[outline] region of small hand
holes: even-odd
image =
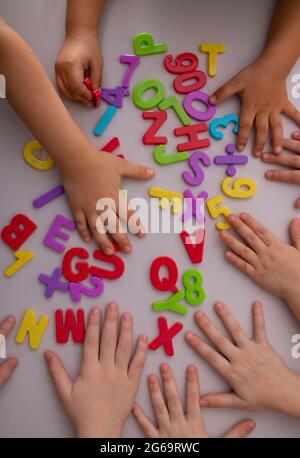
[[[156,438],[207,438],[208,436],[205,430],[202,419],[200,405],[199,407],[200,392],[198,372],[195,366],[188,366],[186,374],[186,410],[184,411],[180,398],[174,375],[171,369],[167,364],[163,364],[160,369],[165,395],[163,396],[157,375],[151,375],[148,379],[149,390],[153,408],[157,423],[156,427],[147,417],[139,405],[135,404],[133,408],[133,414],[136,420],[147,437]],[[246,420],[241,422],[228,432],[224,437],[229,438],[239,438],[247,436],[255,427],[255,422],[251,420]]]
[[[119,217],[120,211],[119,192],[121,188],[121,178],[127,177],[139,180],[148,180],[154,176],[154,170],[145,167],[111,155],[104,152],[98,152],[95,150],[91,150],[84,153],[84,160],[74,161],[67,166],[62,172],[63,176],[64,185],[78,230],[82,238],[85,242],[89,242],[92,236],[107,255],[114,254],[114,246],[105,233],[101,232],[97,227],[97,223],[99,214],[96,209],[96,205],[99,199],[104,198],[108,198],[113,200],[115,208],[111,205],[109,208],[111,219],[115,221],[115,227],[111,228],[110,233],[119,245],[121,249],[127,253],[131,251],[131,244],[126,234],[122,232],[122,222]],[[134,212],[128,209],[127,216],[127,220],[123,223],[128,223]],[[141,231],[137,235],[142,236],[144,235]],[[125,199],[121,199],[121,204],[124,200]]]
[[[282,165],[288,168],[284,170],[268,170],[265,175],[268,180],[273,181],[285,182],[295,184],[300,184],[300,132],[297,131],[292,134],[292,139],[285,139],[283,145],[284,148],[296,154],[285,154],[277,155],[270,153],[264,153],[262,157],[263,161],[270,164],[275,164]],[[295,203],[295,208],[300,208],[300,198],[298,198]]]
[[[18,364],[18,359],[14,357],[10,357],[4,361],[0,365],[0,389],[8,382]],[[0,335],[7,337],[14,326],[16,322],[15,317],[9,316],[3,320],[0,324]]]
[[[246,213],[242,213],[238,218],[236,215],[229,215],[228,220],[242,241],[239,240],[227,231],[221,231],[220,236],[221,240],[226,244],[229,249],[225,254],[226,258],[231,264],[251,278],[255,283],[289,303],[299,304],[297,307],[290,305],[298,319],[300,319],[300,303],[299,299],[300,279],[300,219],[293,220],[290,226],[290,233],[293,246],[285,244],[281,241],[270,231],[251,216]]]
[[[200,405],[204,407],[219,407],[249,410],[258,410],[271,409],[289,413],[295,408],[294,401],[299,398],[300,376],[291,372],[284,362],[271,346],[267,339],[262,304],[256,301],[253,305],[253,322],[254,336],[252,340],[248,338],[241,327],[225,304],[220,302],[215,305],[215,310],[231,336],[232,340],[228,339],[212,322],[203,312],[198,312],[195,316],[196,323],[212,343],[216,350],[195,334],[191,332],[187,333],[186,338],[189,345],[206,361],[213,367],[230,386],[234,392],[218,394],[208,394],[202,397]],[[297,403],[299,412],[299,399]]]
[[[93,107],[91,93],[86,87],[83,81],[86,75],[89,75],[92,81],[94,89],[101,87],[103,67],[103,60],[100,46],[97,34],[93,32],[85,31],[74,33],[66,38],[55,65],[57,85],[63,95],[70,100],[76,101],[89,107]]]
[[[269,128],[272,132],[273,151],[278,154],[281,153],[283,145],[283,131],[281,117],[281,113],[285,114],[290,118],[298,125],[300,125],[300,113],[288,100],[285,80],[285,76],[277,74],[277,67],[262,57],[245,68],[216,91],[209,100],[213,103],[219,104],[236,94],[240,95],[242,103],[240,118],[240,127],[236,143],[239,150],[243,150],[247,144],[252,126],[256,126],[256,136],[253,151],[254,156],[261,156],[268,137]]]
[[[80,373],[74,383],[71,380],[58,356],[51,352],[45,354],[48,368],[65,411],[72,422],[78,437],[120,437],[124,423],[130,414],[137,392],[146,356],[148,345],[147,336],[140,336],[132,359],[131,360],[133,325],[132,315],[126,313],[121,316],[120,332],[118,332],[118,304],[110,303],[107,308],[103,328],[100,333],[101,313],[97,307],[90,312],[83,350],[83,354]]]

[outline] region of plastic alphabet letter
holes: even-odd
[[[13,217],[9,225],[4,227],[1,232],[1,239],[14,251],[18,251],[22,244],[34,233],[38,226],[24,214],[18,214]]]
[[[45,293],[44,294],[46,298],[51,298],[54,294],[55,290],[59,291],[64,292],[68,291],[70,285],[66,282],[61,281],[62,273],[62,269],[60,268],[56,268],[53,272],[51,276],[41,273],[38,278],[40,282],[46,285]]]
[[[217,60],[218,54],[223,54],[225,51],[225,45],[223,44],[211,44],[203,43],[199,48],[201,52],[209,54],[208,55],[208,75],[211,77],[215,77],[217,73]]]
[[[129,96],[129,91],[121,86],[119,86],[113,89],[107,88],[103,88],[101,92],[101,96],[104,101],[109,104],[117,108],[122,108],[123,106],[123,98],[127,96]]]
[[[101,136],[104,132],[116,114],[118,110],[115,106],[111,105],[110,105],[94,129],[94,135],[97,136]]]
[[[151,78],[150,79],[143,81],[135,86],[132,96],[134,104],[139,108],[143,110],[148,110],[152,109],[160,104],[160,103],[165,97],[166,92],[164,84],[160,80]],[[155,94],[151,97],[145,100],[143,96],[148,90],[154,90]]]
[[[188,220],[194,216],[199,223],[199,224],[203,224],[205,221],[205,217],[202,211],[202,205],[204,200],[208,198],[208,195],[206,191],[201,191],[197,197],[195,197],[190,189],[186,189],[183,194],[186,201],[190,204],[182,216],[182,220],[186,223]]]
[[[155,259],[152,264],[150,270],[150,277],[153,287],[160,291],[172,291],[176,293],[178,289],[176,285],[178,280],[178,268],[176,262],[171,258],[166,256],[162,256]],[[160,270],[163,266],[168,270],[168,276],[163,276],[165,277],[160,278],[159,274]]]
[[[76,229],[76,224],[71,220],[61,215],[57,215],[54,220],[44,240],[44,245],[57,252],[62,253],[65,249],[65,245],[62,243],[56,240],[57,237],[65,241],[69,240],[70,236],[68,233],[62,231],[61,228],[63,227],[73,231]]]
[[[185,143],[182,143],[177,146],[177,150],[180,152],[185,151],[189,151],[194,149],[210,147],[211,143],[210,138],[201,138],[203,139],[198,138],[198,134],[204,132],[208,132],[208,127],[206,123],[200,123],[192,125],[187,127],[183,127],[175,128],[174,131],[175,136],[181,136],[185,135],[189,137],[189,141]]]
[[[33,201],[33,204],[34,208],[38,209],[43,207],[49,203],[65,193],[63,186],[59,185],[58,185]]]
[[[186,112],[194,119],[198,121],[203,121],[201,122],[207,121],[213,118],[216,112],[216,105],[211,104],[209,101],[209,97],[206,93],[199,91],[195,91],[189,93],[185,98],[183,102],[184,107]],[[195,100],[204,104],[207,108],[206,112],[201,112],[192,105]]]
[[[166,136],[156,136],[158,131],[167,120],[168,115],[167,112],[161,111],[155,111],[149,112],[145,111],[147,112],[143,112],[143,119],[147,120],[150,119],[154,119],[153,123],[143,137],[143,142],[146,146],[148,144],[157,145],[162,145],[167,144],[168,140]]]
[[[121,277],[125,270],[125,265],[123,260],[119,256],[113,255],[109,256],[105,254],[99,249],[94,251],[94,259],[102,261],[114,265],[114,270],[110,270],[99,267],[91,266],[89,270],[90,274],[94,276],[110,280],[115,280]]]
[[[152,304],[152,310],[156,312],[168,311],[172,311],[179,314],[183,315],[187,315],[188,311],[188,307],[184,304],[180,304],[179,301],[183,300],[185,298],[185,294],[184,290],[181,290],[176,293],[167,299],[161,301],[157,301]]]
[[[204,152],[200,151],[196,151],[190,156],[189,160],[189,164],[194,174],[193,176],[189,171],[182,172],[182,177],[186,183],[191,186],[199,186],[204,181],[205,175],[202,169],[199,164],[200,161],[205,167],[209,167],[211,164],[211,160],[209,156]]]
[[[134,51],[137,56],[145,56],[164,53],[167,52],[167,48],[166,44],[162,43],[155,43],[154,40],[153,36],[149,33],[142,33],[137,35],[136,35],[133,40]]]
[[[167,148],[163,145],[158,145],[154,150],[154,159],[158,164],[163,165],[168,165],[188,160],[190,156],[190,155],[187,151],[172,153],[174,154],[165,154]]]
[[[62,270],[65,278],[71,282],[79,282],[84,280],[88,277],[89,273],[89,267],[87,262],[76,262],[75,266],[77,273],[72,270],[72,261],[74,257],[78,257],[81,259],[89,259],[89,253],[83,248],[78,247],[74,247],[67,251],[64,256],[62,264]]]
[[[192,240],[191,236],[188,232],[184,231],[181,234],[181,238],[192,263],[195,264],[201,263],[203,260],[203,256],[205,237],[205,230],[201,228],[196,231],[196,243],[194,244]]]
[[[49,321],[49,317],[43,314],[37,324],[36,321],[35,311],[29,308],[25,313],[21,324],[16,337],[16,342],[20,344],[24,342],[27,334],[29,338],[29,345],[31,349],[38,349],[39,347]]]
[[[26,252],[18,251],[14,253],[14,254],[17,259],[14,263],[7,268],[4,273],[6,277],[11,277],[19,270],[25,265],[33,258],[34,254],[33,252]]]
[[[163,346],[165,350],[166,356],[174,356],[174,351],[172,339],[183,329],[183,324],[178,322],[174,324],[169,328],[168,327],[167,319],[164,317],[158,317],[159,336],[154,339],[149,345],[150,349],[155,351],[161,346]]]
[[[85,334],[84,309],[77,309],[77,322],[75,317],[74,310],[70,309],[66,310],[65,319],[63,319],[63,310],[59,309],[55,311],[56,327],[56,342],[59,344],[63,344],[67,343],[69,339],[70,331],[71,331],[74,343],[80,344],[84,342]]]
[[[42,171],[46,171],[51,169],[54,167],[54,163],[52,159],[47,155],[45,159],[39,159],[35,156],[34,151],[43,151],[43,148],[39,142],[35,140],[34,140],[27,143],[24,148],[23,153],[24,160],[30,165],[37,170]]]
[[[175,215],[181,211],[182,207],[183,194],[178,193],[171,191],[152,187],[154,188],[150,188],[149,193],[150,196],[155,198],[159,198],[160,200],[160,207],[163,209],[167,208],[170,202],[173,202],[172,211]]]

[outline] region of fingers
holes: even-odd
[[[99,361],[99,356],[100,334],[101,316],[101,312],[99,308],[95,308],[91,310],[89,316],[88,321],[84,343],[83,352],[83,366],[88,365],[93,365]]]
[[[246,403],[234,393],[233,392],[229,393],[220,393],[216,394],[214,393],[210,393],[200,398],[200,407],[219,408],[228,408],[239,409],[243,410],[246,409]]]
[[[253,228],[249,226],[248,222],[247,217],[242,219],[241,216],[239,217],[233,214],[228,216],[228,220],[232,226],[240,236],[248,245],[251,249],[255,251],[255,253],[260,253],[264,250],[266,246],[264,242],[254,230]],[[263,233],[263,226],[259,233]],[[249,261],[249,259],[245,259]],[[256,261],[256,255],[255,258]]]
[[[97,233],[102,232],[102,235],[104,235],[105,230],[103,230],[104,227],[107,231],[120,247],[123,252],[128,253],[132,251],[132,246],[128,237],[125,233],[125,230],[122,223],[119,218],[116,212],[117,211],[116,204],[114,209],[107,205],[105,211],[101,212],[98,216],[96,224]]]
[[[116,353],[116,365],[127,373],[128,369],[129,362],[132,349],[133,327],[133,320],[132,315],[128,313],[124,313],[121,317],[121,326],[119,338]]]
[[[251,249],[239,241],[227,231],[221,231],[219,235],[221,240],[225,243],[228,248],[229,248],[240,257],[255,267],[257,259],[257,256],[255,252]]]
[[[254,338],[258,343],[262,343],[267,342],[267,337],[265,323],[263,308],[263,307],[260,301],[255,301],[252,308],[253,312],[253,320],[254,334]]]
[[[196,367],[192,365],[187,367],[186,380],[186,413],[189,420],[200,422],[202,423],[201,412],[199,408],[200,390],[200,386],[198,372]]]
[[[282,152],[283,144],[283,130],[281,118],[280,113],[271,113],[270,116],[270,125],[272,132],[272,143],[273,149],[276,154],[280,154]]]
[[[58,394],[61,400],[63,401],[67,400],[70,396],[72,391],[72,384],[71,380],[64,367],[63,364],[58,356],[52,352],[46,352],[45,357],[49,372],[51,376]]]
[[[254,278],[256,271],[254,267],[246,261],[231,251],[226,251],[225,256],[228,262],[238,269],[239,270],[251,278]]]
[[[242,151],[245,147],[248,141],[252,126],[253,126],[255,115],[253,112],[245,108],[244,110],[243,108],[240,117],[240,124],[236,143],[239,151]]]
[[[282,165],[288,167],[296,168],[300,169],[300,156],[291,155],[289,154],[285,154],[277,155],[268,153],[264,153],[262,156],[262,160],[266,163]]]
[[[216,347],[220,352],[220,353],[224,355],[229,359],[230,359],[236,354],[238,350],[236,346],[225,337],[214,323],[202,312],[197,312],[195,315],[195,320],[197,324],[209,339]]]
[[[296,218],[291,221],[289,228],[291,241],[293,246],[299,251],[300,251],[300,219],[298,218]]]
[[[69,64],[69,65],[65,75],[67,79],[66,86],[68,91],[73,99],[79,102],[86,103],[90,103],[92,98],[91,92],[87,88],[84,83],[84,69],[81,63],[76,62]]]
[[[279,241],[275,235],[262,224],[252,216],[245,212],[244,212],[239,215],[239,216],[243,223],[245,223],[249,228],[253,230],[253,231],[265,245],[269,246],[273,243],[275,243]],[[248,242],[251,243],[251,239],[248,239]]]
[[[11,377],[14,371],[18,364],[18,359],[16,358],[7,358],[0,366],[0,389],[6,384]]]
[[[256,115],[255,126],[256,124],[256,135],[254,147],[254,156],[258,157],[262,154],[264,147],[267,141],[269,128],[269,121],[268,114],[261,112]]]
[[[166,364],[160,365],[160,370],[164,388],[164,390],[166,397],[167,405],[171,421],[174,419],[178,420],[184,418],[184,414],[176,381],[175,377],[172,370],[170,366]]]
[[[132,410],[132,413],[135,419],[143,431],[146,437],[155,438],[159,437],[159,432],[145,414],[142,408],[136,403],[135,403]]]
[[[74,217],[78,232],[83,241],[87,243],[91,241],[91,233],[88,226],[87,219],[84,213],[80,210],[74,212]]]
[[[6,337],[8,336],[10,332],[13,328],[16,322],[16,320],[14,316],[11,315],[7,317],[0,323],[0,335],[2,335]]]
[[[106,314],[102,334],[100,346],[100,363],[109,366],[115,365],[115,358],[117,339],[117,333],[118,311],[118,305],[115,303],[109,303],[106,309]]]
[[[285,114],[291,119],[299,126],[300,126],[300,113],[292,103],[288,101],[286,105],[283,110],[284,115]]]
[[[203,340],[190,331],[186,335],[186,340],[193,350],[206,361],[225,379],[227,378],[230,365],[227,359],[226,359],[213,349]]]
[[[300,198],[297,198],[295,202],[295,208],[299,209],[300,207]]]
[[[141,180],[146,180],[151,179],[155,175],[155,171],[153,169],[122,159],[121,160],[121,166],[122,164],[121,170],[122,176],[134,179]]]
[[[105,232],[103,224],[101,220],[100,216],[96,215],[97,214],[93,214],[89,216],[88,217],[88,222],[90,230],[96,242],[102,250],[103,252],[109,256],[113,254],[114,254],[114,248],[112,243],[109,239]]]
[[[90,74],[90,76],[93,86],[94,89],[100,88],[102,84],[103,65],[101,59],[97,58],[94,58],[91,63]]]
[[[251,420],[244,420],[238,424],[232,429],[227,433],[224,436],[224,438],[241,438],[245,437],[249,434],[255,429],[256,425],[255,421]]]
[[[300,170],[268,170],[265,174],[265,176],[268,180],[272,181],[276,181],[289,183],[294,184],[299,184],[300,182]]]
[[[142,373],[146,359],[148,348],[148,339],[146,335],[141,335],[138,340],[137,347],[129,368],[128,375],[131,380],[136,383],[139,383]]]
[[[214,309],[222,321],[229,332],[235,343],[240,347],[244,347],[249,341],[248,337],[244,332],[240,325],[228,308],[227,308],[225,304],[221,302],[216,302]]]
[[[293,138],[289,139],[284,139],[283,147],[287,150],[297,154],[300,154],[300,132],[296,131],[294,132],[293,132],[291,136]]]
[[[164,429],[168,426],[170,421],[169,418],[169,414],[162,393],[157,376],[153,374],[148,377],[148,385],[151,401],[153,408],[154,413],[159,427],[159,429]]]
[[[217,89],[209,99],[210,103],[214,104],[218,104],[223,102],[242,90],[242,86],[239,79],[237,75],[227,82],[224,85]]]

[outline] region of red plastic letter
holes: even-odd
[[[66,279],[72,282],[80,282],[84,280],[88,277],[89,273],[89,267],[87,262],[77,262],[75,265],[77,272],[76,274],[72,269],[72,262],[73,258],[77,256],[81,259],[89,259],[89,253],[83,248],[76,247],[67,251],[63,259],[62,268],[63,273]]]
[[[165,68],[171,73],[180,74],[195,71],[198,66],[199,62],[198,58],[195,54],[191,53],[183,53],[178,55],[175,59],[175,64],[172,63],[174,59],[172,55],[167,55],[164,61]],[[184,61],[188,61],[191,62],[186,65],[184,65]]]
[[[150,276],[153,287],[160,291],[172,291],[176,293],[178,290],[176,284],[178,280],[178,268],[176,263],[173,259],[169,257],[163,256],[164,257],[159,257],[154,260],[151,266],[150,271]],[[160,270],[164,265],[168,271],[168,276],[160,278],[159,274]]]
[[[76,320],[74,312],[72,309],[68,309],[65,314],[65,318],[63,321],[63,310],[59,309],[55,311],[56,325],[56,342],[59,344],[64,344],[68,342],[69,338],[70,331],[71,331],[74,343],[84,343],[85,333],[84,309],[77,309],[77,322]]]
[[[119,257],[115,255],[109,256],[105,254],[100,250],[95,250],[94,254],[94,258],[114,265],[115,269],[113,270],[109,270],[99,267],[91,266],[89,270],[90,274],[94,276],[111,280],[115,280],[119,278],[123,275],[125,268],[124,261]],[[120,249],[115,250],[119,251]]]
[[[194,149],[203,148],[208,148],[211,144],[210,139],[208,138],[199,139],[197,134],[208,131],[208,127],[206,123],[200,123],[192,125],[185,127],[181,127],[174,129],[175,136],[181,136],[185,135],[189,137],[190,140],[188,142],[179,144],[177,147],[178,152],[189,151]]]
[[[167,144],[168,140],[167,137],[163,136],[159,137],[160,136],[156,136],[156,134],[163,124],[166,122],[168,115],[166,111],[154,111],[150,112],[143,112],[143,119],[153,119],[155,120],[151,127],[148,130],[143,137],[143,142],[145,145],[149,144],[158,145]]]
[[[12,250],[17,251],[21,246],[33,233],[36,229],[37,225],[24,214],[18,214],[11,220],[10,224],[3,228],[1,235],[2,240],[9,246]]]
[[[196,245],[192,242],[190,234],[184,230],[181,234],[181,238],[192,263],[196,264],[197,263],[201,263],[203,259],[204,244],[205,236],[205,230],[201,229],[198,229],[196,233]]]

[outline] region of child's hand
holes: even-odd
[[[292,139],[285,139],[283,145],[284,148],[296,154],[294,155],[286,154],[276,155],[271,153],[267,153],[263,154],[262,158],[264,162],[271,164],[275,164],[282,165],[289,168],[285,170],[268,170],[265,175],[268,180],[273,181],[286,182],[294,184],[300,184],[300,155],[300,136],[300,132],[295,131],[292,135]],[[300,198],[298,198],[295,203],[295,208],[300,208]]]
[[[283,143],[283,131],[281,117],[281,113],[285,114],[300,126],[300,114],[296,108],[288,101],[285,79],[285,77],[279,74],[275,64],[271,63],[262,57],[244,69],[216,91],[210,99],[211,102],[219,104],[236,94],[240,95],[242,102],[239,131],[236,143],[239,150],[243,150],[247,143],[252,126],[256,127],[256,136],[254,144],[253,153],[256,157],[261,155],[268,137],[269,129],[272,131],[272,142],[274,152],[278,154],[282,151]]]
[[[14,357],[10,357],[0,364],[0,389],[8,382],[18,364],[18,359]],[[14,316],[7,316],[0,324],[0,336],[7,337],[14,326],[16,321]]]
[[[242,242],[227,231],[221,231],[220,236],[229,249],[225,254],[227,260],[234,266],[247,275],[256,283],[271,293],[276,295],[286,301],[290,306],[297,318],[300,320],[300,219],[293,220],[290,226],[290,233],[293,246],[287,245],[282,242],[273,234],[260,223],[251,216],[246,213],[242,213],[238,218],[236,215],[229,215],[228,220],[239,236],[242,240]]]
[[[146,357],[148,345],[147,337],[143,335],[139,338],[133,358],[131,360],[133,325],[133,320],[131,315],[127,313],[123,314],[121,318],[120,330],[118,333],[118,304],[110,303],[107,308],[103,327],[100,333],[101,316],[100,311],[97,307],[90,312],[83,350],[82,364],[78,378],[73,383],[58,356],[49,351],[45,355],[49,370],[65,411],[72,422],[79,437],[120,437],[124,424],[131,411],[139,385],[141,375]]]
[[[66,38],[55,65],[57,86],[65,97],[83,104],[89,107],[93,107],[91,93],[86,87],[83,81],[85,76],[89,74],[95,89],[101,86],[103,67],[103,59],[97,34],[92,31],[85,30],[80,32],[76,31]]]
[[[94,150],[90,150],[83,155],[83,159],[66,164],[62,171],[63,175],[64,186],[67,193],[69,201],[80,235],[85,242],[90,242],[92,235],[98,244],[107,255],[114,254],[114,248],[112,243],[109,239],[106,234],[99,233],[96,226],[96,221],[98,217],[96,206],[97,201],[101,198],[109,198],[113,199],[116,205],[117,214],[119,207],[119,193],[121,186],[121,178],[126,177],[142,180],[147,180],[153,177],[154,171],[145,167],[108,154],[104,152],[98,152]],[[117,233],[113,233],[113,228],[111,234],[124,252],[129,252],[131,249],[131,244],[126,234],[121,232],[120,223],[116,214],[117,224]],[[128,218],[132,215],[133,211],[128,211]],[[142,236],[141,231],[138,235]]]
[[[133,414],[135,418],[147,437],[156,438],[206,438],[208,437],[203,424],[199,403],[200,393],[198,372],[195,366],[188,366],[186,374],[186,411],[182,406],[175,378],[171,369],[167,364],[163,364],[160,369],[165,395],[163,396],[157,375],[151,375],[148,380],[149,390],[155,416],[157,423],[155,427],[145,414],[139,405],[135,404],[133,408]],[[255,422],[251,420],[246,420],[241,422],[228,432],[224,437],[231,438],[239,438],[247,436],[255,427]]]
[[[269,409],[281,411],[293,415],[300,415],[300,401],[299,397],[300,381],[300,376],[290,371],[284,362],[269,344],[266,333],[262,303],[257,302],[253,303],[253,319],[254,337],[251,341],[246,335],[230,311],[222,302],[215,304],[215,310],[231,336],[232,341],[226,337],[210,320],[203,312],[198,312],[195,316],[196,323],[216,348],[214,349],[198,336],[191,332],[187,333],[186,338],[189,345],[206,361],[210,364],[233,389],[232,393],[208,394],[202,397],[200,405],[204,407],[221,407],[251,410],[260,410]]]

